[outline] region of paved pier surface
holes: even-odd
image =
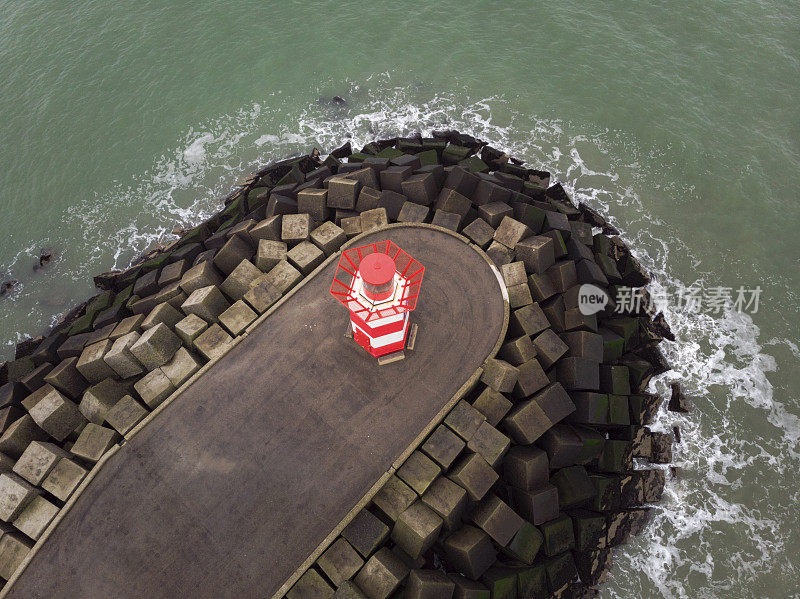
[[[392,239],[426,266],[421,297],[412,318],[419,326],[415,349],[407,352],[405,360],[382,367],[344,335],[347,312],[328,292],[336,263],[331,262],[177,398],[107,461],[13,585],[9,598],[270,597],[393,464],[493,350],[503,329],[504,307],[500,284],[485,259],[463,241],[435,229],[403,227],[369,235],[364,242]]]

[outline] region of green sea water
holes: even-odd
[[[680,416],[661,411],[654,430],[682,429],[682,442],[674,451],[679,477],[671,480],[647,532],[614,554],[614,572],[601,593],[605,597],[798,597],[800,466],[800,295],[800,110],[800,5],[783,1],[487,3],[481,2],[123,2],[74,0],[70,2],[0,1],[0,276],[20,282],[0,303],[2,355],[11,358],[15,342],[40,333],[60,314],[92,294],[91,275],[124,265],[179,227],[211,213],[242,172],[270,160],[317,147],[324,153],[350,136],[360,144],[377,137],[450,127],[474,134],[538,167],[550,170],[572,196],[607,214],[654,276],[652,290],[670,299],[665,312],[678,340],[665,348],[674,370],[653,384],[659,392],[678,379],[693,398],[694,411]],[[762,288],[758,313],[688,311],[672,301],[682,289],[720,287]],[[43,248],[57,252],[57,261],[38,271],[32,268]],[[326,101],[336,94],[346,99],[346,107]]]

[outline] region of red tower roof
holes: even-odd
[[[371,285],[379,286],[387,284],[393,279],[395,272],[395,265],[394,260],[385,253],[375,252],[364,257],[360,263],[358,269],[364,281]]]

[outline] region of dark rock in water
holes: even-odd
[[[7,280],[0,283],[0,296],[4,296],[15,287],[18,283],[18,281],[11,279],[13,280]]]
[[[655,339],[659,338],[675,341],[675,337],[666,321],[662,312],[660,312],[654,316],[652,320],[645,320],[645,325],[649,331],[653,334]]]
[[[688,413],[690,410],[690,406],[688,400],[683,392],[679,383],[675,382],[671,384],[672,394],[668,406],[669,411],[680,413]]]
[[[603,233],[607,235],[619,235],[619,231],[614,227],[607,223],[603,226]]]
[[[342,146],[331,151],[330,155],[338,159],[343,159],[349,156],[353,153],[351,143],[348,141]]]
[[[671,466],[669,467],[671,478],[675,479],[679,478],[680,472],[680,468],[676,466]]]
[[[582,212],[582,220],[590,224],[594,227],[602,227],[607,224],[605,218],[598,212],[583,202],[579,202],[578,209]]]
[[[15,359],[18,359],[26,357],[32,354],[38,346],[44,339],[43,335],[38,337],[27,339],[16,344],[15,355]]]
[[[673,430],[674,437],[675,439],[675,443],[680,444],[681,442],[681,435],[680,428],[676,426],[674,426],[672,430]]]
[[[347,104],[346,100],[345,100],[339,96],[334,96],[331,101],[333,104],[338,105],[345,105]]]

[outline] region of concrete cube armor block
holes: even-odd
[[[226,297],[233,301],[241,299],[244,295],[258,280],[263,274],[259,269],[248,260],[243,260],[222,283],[219,288]]]
[[[493,240],[495,230],[487,223],[482,219],[478,218],[474,220],[463,229],[462,233],[470,239],[474,243],[482,249],[485,250],[489,247]]]
[[[421,497],[422,502],[437,514],[443,520],[443,528],[450,533],[459,526],[468,504],[468,496],[465,490],[447,477],[438,477],[430,486]]]
[[[33,441],[26,449],[18,461],[14,464],[13,471],[32,485],[40,485],[61,458],[66,457],[68,453],[56,445],[51,443],[37,441]]]
[[[467,442],[471,438],[485,419],[481,413],[464,400],[459,400],[459,402],[453,407],[445,418],[444,423]]]
[[[163,303],[156,306],[141,323],[141,328],[148,329],[159,323],[165,323],[168,327],[173,328],[177,322],[183,318],[183,314],[177,309],[167,303]]]
[[[176,389],[188,380],[201,366],[200,362],[185,348],[181,347],[169,362],[160,368]]]
[[[526,270],[529,274],[544,274],[555,262],[554,246],[553,241],[550,237],[538,235],[527,237],[520,241],[515,248],[517,257],[524,263]]]
[[[401,191],[410,201],[421,205],[428,206],[432,204],[439,191],[435,176],[431,173],[422,173],[412,175],[401,182]]]
[[[118,338],[113,344],[104,357],[105,363],[115,372],[116,376],[124,379],[140,375],[145,370],[129,349],[137,342],[140,336],[138,332],[132,332]]]
[[[460,226],[461,217],[457,214],[448,212],[441,210],[436,210],[433,217],[432,222],[433,225],[445,228],[455,232],[457,232]]]
[[[112,447],[121,439],[120,435],[114,430],[97,425],[89,422],[83,430],[70,451],[74,455],[79,458],[91,463],[95,463]]]
[[[28,540],[22,535],[12,532],[4,533],[0,539],[0,577],[6,580],[11,578],[23,561],[33,546],[32,542]]]
[[[351,217],[346,217],[341,219],[340,224],[342,229],[345,234],[347,239],[354,237],[362,233],[362,226],[360,216],[353,216]]]
[[[286,594],[286,599],[331,599],[334,595],[334,590],[315,569],[309,569],[304,573]]]
[[[533,358],[518,366],[518,378],[512,394],[515,398],[524,398],[529,397],[551,383],[537,359]]]
[[[557,488],[550,484],[531,490],[513,489],[514,507],[517,513],[537,526],[542,524],[557,517],[559,508],[558,493]]]
[[[397,476],[412,488],[416,493],[421,494],[426,490],[441,471],[440,467],[423,453],[418,450],[411,454],[397,471]]]
[[[366,559],[389,537],[389,527],[387,526],[372,513],[366,510],[361,510],[356,516],[345,528],[342,532],[342,536]]]
[[[106,339],[88,346],[84,349],[76,364],[76,368],[85,379],[92,384],[97,383],[107,378],[116,376],[116,374],[106,363],[103,359],[106,354],[113,344],[110,340]]]
[[[428,207],[413,202],[407,201],[403,205],[396,221],[406,223],[423,223],[428,217],[430,210]]]
[[[248,233],[254,244],[257,244],[262,239],[279,241],[281,233],[281,215],[274,215],[263,220],[256,224]]]
[[[194,344],[195,348],[208,360],[212,360],[220,356],[226,351],[229,344],[233,341],[232,337],[217,324],[215,323],[195,339]]]
[[[41,496],[35,496],[32,500],[13,522],[14,526],[29,537],[37,541],[58,513],[59,508],[49,501]]]
[[[78,358],[74,357],[63,360],[50,371],[44,378],[44,383],[49,384],[63,393],[73,399],[79,398],[88,386],[88,382],[84,378],[77,370],[76,365]]]
[[[511,392],[516,384],[518,375],[518,369],[507,362],[496,358],[490,358],[486,363],[483,373],[480,380],[497,391],[503,393]]]
[[[288,250],[286,242],[274,240],[260,240],[258,244],[258,249],[256,254],[255,263],[256,267],[266,273],[281,261],[286,259]]]
[[[181,288],[189,297],[195,290],[212,285],[220,286],[223,281],[223,277],[210,261],[204,261],[194,266],[184,273],[180,283]]]
[[[265,312],[282,297],[281,291],[271,283],[265,280],[261,280],[251,288],[243,297],[244,301],[259,314],[263,314]]]
[[[536,357],[537,351],[528,335],[522,335],[522,336],[514,338],[504,343],[500,350],[500,354],[503,359],[512,365],[518,367],[522,364]]]
[[[213,263],[223,274],[228,275],[244,260],[249,260],[253,254],[253,249],[247,241],[238,236],[232,236],[217,253],[213,259]]]
[[[447,427],[442,424],[436,428],[422,445],[421,450],[438,464],[442,469],[446,470],[458,456],[465,446],[464,441]]]
[[[143,407],[131,395],[124,395],[106,414],[106,422],[122,435],[128,434],[141,420],[143,420],[149,412]]]
[[[12,458],[17,459],[21,456],[30,443],[34,441],[43,441],[47,440],[47,433],[39,427],[30,414],[24,414],[9,425],[0,437],[0,452]]]
[[[532,231],[524,224],[508,216],[504,216],[494,234],[494,240],[511,249],[515,249],[516,245],[523,239],[531,235]]]
[[[416,501],[401,514],[392,529],[391,538],[413,559],[420,557],[425,551],[433,545],[442,527],[443,521],[439,516],[422,501]]]
[[[354,579],[357,586],[371,599],[386,599],[397,589],[408,574],[409,568],[385,546],[370,558]]]
[[[338,176],[331,179],[328,184],[327,197],[327,206],[331,208],[347,209],[352,210],[355,208],[357,199],[363,183],[357,179],[352,179],[345,176]]]
[[[361,590],[353,581],[345,581],[337,589],[334,595],[334,599],[368,599],[366,595]]]
[[[455,589],[455,584],[445,573],[438,570],[412,570],[409,575],[407,581],[405,595],[406,599],[430,599],[446,597],[451,598]]]
[[[195,290],[180,307],[187,315],[194,314],[210,323],[214,322],[230,305],[228,301],[223,294],[217,287],[212,285]]]
[[[86,420],[76,405],[57,391],[53,390],[40,400],[30,412],[30,416],[42,430],[58,441],[62,441],[71,433],[86,422]],[[0,450],[4,451],[2,447],[2,440],[0,440]]]
[[[257,314],[243,300],[239,300],[233,304],[219,316],[219,323],[234,337],[239,335],[257,318]]]
[[[6,522],[12,522],[39,493],[37,489],[15,473],[4,473],[0,475],[0,519]]]
[[[517,514],[504,502],[495,495],[489,494],[480,502],[471,515],[471,520],[501,546],[507,545],[523,525],[523,519]]]
[[[519,530],[512,539],[501,551],[513,559],[529,564],[532,564],[542,544],[543,535],[531,522],[524,521]]]
[[[44,480],[42,484],[42,488],[62,501],[66,501],[80,484],[86,475],[88,471],[70,459],[66,458],[62,458]]]
[[[448,559],[448,564],[458,572],[472,579],[477,579],[495,562],[497,554],[488,535],[479,529],[468,525],[458,530],[447,538],[442,544],[445,553]]]
[[[504,459],[503,477],[505,481],[514,487],[525,490],[530,490],[542,487],[547,484],[549,473],[549,464],[546,452],[541,449],[531,446],[514,446],[507,454]]]
[[[510,263],[514,258],[514,251],[506,246],[496,241],[492,241],[489,246],[485,251],[494,264],[499,268],[506,264]]]
[[[343,538],[339,537],[317,560],[317,564],[324,573],[337,587],[354,576],[363,565],[364,561],[356,550]]]
[[[551,329],[547,329],[533,339],[533,343],[537,351],[537,357],[544,368],[549,368],[567,352],[569,348],[557,334]]]
[[[413,503],[417,498],[417,494],[405,483],[393,474],[373,498],[373,503],[393,521],[397,519],[401,513]]]
[[[503,456],[510,446],[510,439],[504,435],[490,424],[484,421],[470,440],[467,446],[469,450],[473,451],[482,457],[495,469],[500,463]]]
[[[370,232],[378,229],[388,224],[388,216],[384,207],[377,208],[376,208],[362,212],[360,215],[362,233]]]
[[[331,221],[326,221],[310,233],[310,241],[312,242],[324,252],[327,257],[339,249],[347,239],[347,235],[345,234],[344,230]]]
[[[157,408],[175,389],[175,387],[167,376],[160,368],[156,368],[137,381],[134,385],[136,391],[144,402],[151,410]]]
[[[497,473],[488,463],[484,458],[477,454],[468,454],[460,459],[447,476],[454,482],[466,490],[470,498],[474,501],[479,501],[488,491],[492,487],[499,477]]]
[[[298,213],[306,213],[310,215],[313,220],[321,222],[327,220],[330,211],[327,205],[327,198],[328,190],[311,188],[300,191],[297,196],[298,208]]]
[[[130,347],[130,351],[147,370],[152,370],[166,363],[170,360],[181,345],[181,339],[165,325],[161,323],[144,332],[138,340]]]
[[[290,263],[300,271],[303,276],[307,275],[323,262],[325,255],[316,245],[309,241],[303,241],[288,251],[286,258]]]
[[[191,314],[176,324],[175,331],[178,336],[186,347],[193,348],[194,341],[200,334],[208,328],[208,323],[197,315]]]
[[[120,337],[132,332],[141,332],[141,324],[145,317],[143,314],[135,314],[124,319],[118,323],[109,336],[110,340],[114,341]]]
[[[492,426],[497,426],[502,419],[508,412],[511,408],[513,404],[502,394],[487,386],[475,400],[472,405],[477,410],[481,413]]]

